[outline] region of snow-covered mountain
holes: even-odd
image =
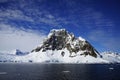
[[[15,55],[21,55],[19,56],[26,55],[30,52],[23,52],[18,49],[14,49],[16,50],[13,50],[9,53]]]
[[[104,57],[102,58],[109,61],[112,63],[120,63],[120,54],[115,52],[104,52],[100,54]]]
[[[112,55],[111,56],[113,57],[109,57],[106,55],[108,55],[107,53],[100,55],[98,51],[86,40],[81,37],[75,37],[74,34],[70,33],[64,29],[57,29],[59,30],[54,29],[52,30],[51,30],[47,38],[43,41],[44,42],[32,50],[29,54],[27,52],[26,54],[18,50],[16,50],[12,52],[14,54],[11,54],[3,56],[0,55],[0,57],[2,57],[0,60],[2,59],[4,58],[4,59],[5,62],[5,59],[8,61],[17,62],[32,62],[49,63],[116,63],[120,62],[120,55],[118,55],[118,59],[114,59],[116,60],[113,59],[117,57]],[[6,58],[3,57],[9,57],[7,58]]]
[[[56,30],[54,29],[53,31],[52,29],[48,36],[43,43],[44,44],[42,44],[36,48],[31,51],[34,52],[38,52],[43,51],[41,52],[46,52],[50,50],[55,51],[55,50],[57,51],[61,51],[60,55],[61,54],[64,58],[64,55],[67,53],[63,50],[66,49],[69,53],[69,57],[75,57],[79,52],[81,56],[82,55],[86,56],[89,55],[96,58],[101,56],[99,54],[96,50],[95,50],[89,42],[84,39],[80,37],[77,38],[73,35],[75,34],[69,33],[64,29]],[[76,55],[73,55],[74,54]]]
[[[23,56],[30,54],[28,53],[30,52],[23,52],[17,49],[14,50],[10,51],[0,52],[0,62],[21,62],[19,61],[21,60],[17,61],[16,58],[16,57],[20,56],[18,57]]]

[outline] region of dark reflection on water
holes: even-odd
[[[0,80],[120,80],[120,65],[118,64],[113,64],[115,65],[111,64],[27,64],[29,63],[25,64],[25,63],[20,64],[16,64],[0,63]]]

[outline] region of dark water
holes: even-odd
[[[16,64],[0,63],[0,80],[120,80],[120,64],[113,64],[115,65],[111,64],[24,64],[26,63],[22,64]]]

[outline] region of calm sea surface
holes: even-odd
[[[22,63],[16,64],[4,63],[0,63],[0,80],[120,80],[120,64],[38,64],[26,63],[28,64]]]

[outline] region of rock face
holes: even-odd
[[[10,54],[17,55],[26,55],[30,53],[26,52],[23,52],[18,49],[16,49],[12,51],[11,50]]]
[[[37,47],[37,48],[34,49],[30,52],[40,52],[38,51],[46,52],[48,50],[53,50],[51,51],[57,50],[61,50],[66,48],[69,52],[71,54],[68,56],[73,57],[75,56],[72,56],[72,52],[73,53],[77,54],[79,52],[83,52],[79,55],[85,55],[85,56],[89,55],[95,57],[95,58],[101,55],[99,55],[99,54],[89,42],[84,39],[80,37],[78,37],[78,38],[73,35],[75,34],[70,33],[64,29],[60,29],[58,30],[52,29],[54,30],[51,30],[47,38],[48,39],[45,39],[42,45]],[[65,52],[63,51],[62,50],[61,55],[64,56]]]

